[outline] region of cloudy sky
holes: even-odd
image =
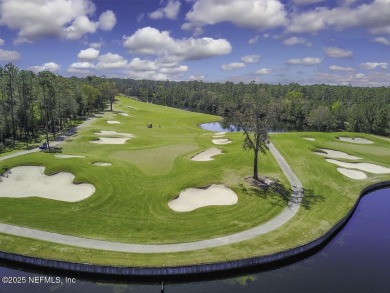
[[[304,84],[322,83],[367,86],[388,86],[390,82],[389,64],[390,60],[390,0],[282,0],[70,0],[0,0],[0,66],[11,62],[20,68],[36,71],[49,70],[65,76],[102,75],[136,79],[173,80],[200,80],[218,82],[232,81],[276,83],[287,84],[293,82]]]

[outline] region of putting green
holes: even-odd
[[[141,150],[125,151],[121,151],[113,152],[110,156],[110,158],[124,161],[133,164],[141,170],[145,175],[154,176],[166,174],[170,172],[174,166],[175,159],[183,155],[190,153],[199,147],[196,145],[191,145],[180,144],[176,145],[172,145],[154,148],[150,148]]]

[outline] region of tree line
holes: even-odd
[[[105,109],[109,103],[111,111],[115,96],[119,93],[153,103],[180,108],[188,108],[203,112],[224,116],[233,103],[239,104],[249,97],[271,109],[274,117],[272,127],[276,129],[332,131],[344,130],[390,136],[390,87],[379,87],[375,88],[344,86],[335,86],[322,84],[314,85],[301,85],[294,83],[286,85],[263,84],[252,82],[248,84],[231,82],[217,83],[198,81],[159,81],[110,78],[90,76],[84,78],[60,76],[48,71],[36,73],[28,70],[21,70],[12,64],[8,64],[0,68],[0,149],[6,145],[14,145],[16,141],[25,141],[26,143],[43,135],[48,139],[49,135],[55,138],[57,134],[71,125],[75,120]]]
[[[0,68],[0,150],[6,146],[14,146],[17,141],[23,141],[27,143],[44,135],[48,143],[49,136],[55,138],[57,134],[73,124],[75,120],[105,109],[108,103],[112,103],[117,93],[115,82],[102,78],[94,77],[80,78],[74,77],[66,78],[47,71],[36,73],[26,70],[21,70],[12,64],[8,64]]]
[[[142,100],[174,107],[196,109],[201,112],[220,114],[226,106],[226,102],[234,100],[239,103],[248,95],[261,100],[265,93],[270,97],[276,111],[277,123],[275,127],[286,130],[347,131],[370,133],[386,136],[390,136],[390,87],[358,87],[320,84],[312,85],[300,85],[296,83],[285,85],[263,84],[252,82],[248,84],[228,82],[222,83],[211,83],[199,81],[190,81],[186,82],[115,79],[119,91],[124,94],[137,97]]]

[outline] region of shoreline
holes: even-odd
[[[384,181],[367,186],[362,189],[358,198],[348,213],[327,232],[320,237],[303,245],[286,250],[277,253],[255,257],[229,261],[180,266],[158,267],[120,267],[77,263],[38,258],[12,253],[0,252],[0,259],[21,264],[47,269],[53,269],[68,272],[92,275],[117,276],[128,276],[154,278],[152,277],[193,276],[204,274],[217,273],[225,271],[234,271],[264,265],[269,265],[303,255],[319,247],[331,239],[349,220],[355,211],[359,203],[363,196],[372,191],[390,186],[390,181]]]

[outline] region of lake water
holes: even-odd
[[[240,131],[242,130],[238,127],[234,125],[230,125],[225,127],[219,122],[212,122],[208,123],[200,124],[199,127],[206,130],[217,132],[233,132]]]
[[[205,130],[207,130],[217,132],[233,132],[242,131],[242,129],[232,124],[227,126],[223,126],[220,122],[212,122],[208,123],[200,124],[199,127]],[[286,131],[281,125],[281,127],[277,129],[273,129],[269,130],[270,133],[275,132],[284,132]]]
[[[275,292],[320,293],[347,293],[351,292],[356,293],[390,293],[390,235],[389,231],[390,219],[390,188],[371,192],[363,198],[353,216],[343,229],[322,249],[304,259],[277,267],[266,269],[255,269],[242,275],[228,276],[221,275],[217,278],[209,280],[188,280],[183,283],[174,283],[168,280],[165,285],[165,293],[232,293],[237,292],[244,293]],[[130,279],[120,281],[122,282],[89,280],[84,277],[76,277],[75,284],[48,285],[40,284],[19,285],[15,284],[3,284],[0,280],[0,293],[19,293],[23,292],[36,293],[52,293],[85,292],[104,293],[108,292],[117,293],[156,293],[161,292],[161,282],[144,283]],[[0,276],[47,277],[49,273],[29,271],[18,266],[0,263]],[[54,277],[58,276],[64,279],[65,275],[53,274]]]

